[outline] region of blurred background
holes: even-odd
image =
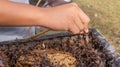
[[[101,33],[102,34],[103,34],[106,39],[107,39],[110,44],[114,46],[116,50],[120,53],[120,0],[73,0],[73,2],[76,2],[83,11],[90,17],[91,21],[89,26],[91,27],[89,28],[94,28],[98,29]],[[37,4],[35,3],[39,0],[30,0],[31,5],[32,4]],[[43,1],[44,3],[44,0]]]

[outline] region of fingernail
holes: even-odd
[[[83,34],[83,31],[81,31],[80,34]]]
[[[85,29],[85,32],[88,33],[89,32],[88,29]]]

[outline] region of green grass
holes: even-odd
[[[106,38],[109,42],[111,44],[116,48],[119,53],[120,51],[120,0],[74,0],[74,2],[76,2],[85,13],[91,18],[90,27],[95,28],[97,28]]]

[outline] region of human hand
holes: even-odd
[[[69,3],[71,4],[67,4],[55,7],[49,8],[45,8],[43,9],[43,13],[42,13],[43,15],[40,21],[40,24],[45,27],[47,27],[54,30],[66,30],[72,32],[73,34],[82,33],[87,33],[88,31],[88,25],[90,20],[88,16],[79,8],[77,4],[73,3]]]

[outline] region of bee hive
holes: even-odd
[[[0,54],[1,52],[0,59],[0,65],[3,66],[7,64],[7,66],[5,67],[116,67],[112,65],[115,59],[109,52],[105,46],[105,43],[101,42],[101,40],[97,34],[94,29],[91,29],[88,35],[89,41],[90,42],[86,43],[85,38],[85,36],[80,34],[73,35],[69,33],[61,33],[49,35],[42,36],[36,39],[25,42],[25,40],[20,40],[5,42],[0,43]],[[2,55],[4,55],[7,57],[2,58]],[[105,40],[104,42],[106,42]]]

